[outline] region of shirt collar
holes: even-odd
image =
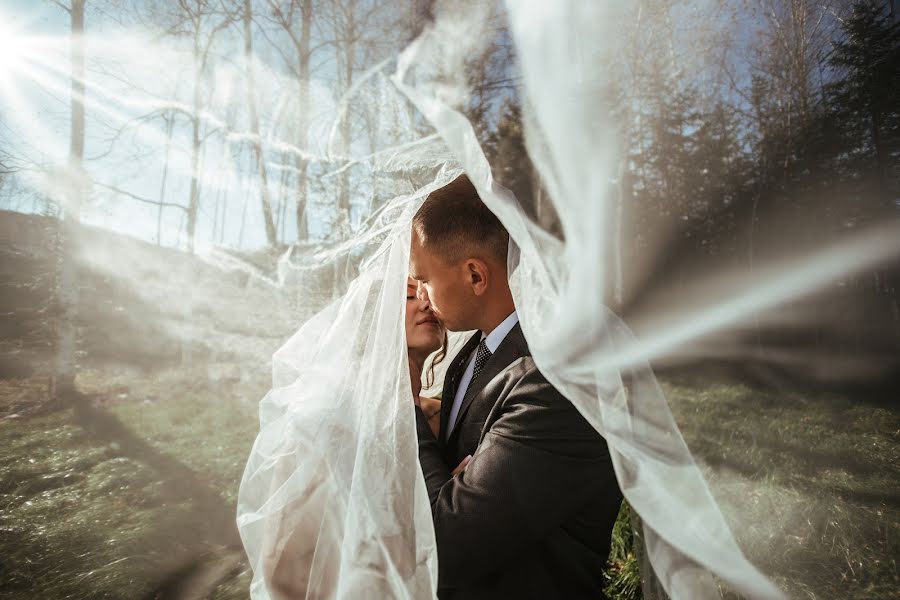
[[[498,326],[487,335],[482,332],[482,339],[484,339],[488,350],[493,354],[510,331],[519,321],[516,310],[509,315]]]

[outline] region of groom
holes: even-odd
[[[440,600],[602,598],[602,570],[609,554],[611,531],[622,500],[605,440],[537,370],[520,327],[508,283],[506,262],[509,236],[497,218],[485,207],[467,176],[463,175],[430,195],[414,217],[410,265],[420,296],[451,331],[478,330],[448,366],[443,391],[439,433],[436,438],[417,402],[416,412],[420,459],[431,503],[438,550]]]

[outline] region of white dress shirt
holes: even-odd
[[[447,432],[445,437],[448,438],[454,427],[464,397],[473,377],[475,359],[477,352],[477,346],[471,353],[468,359],[467,364],[454,397],[451,412],[449,418]],[[517,314],[514,310],[510,315],[503,320],[496,328],[486,335],[482,331],[482,338],[492,355],[511,330],[519,321]]]

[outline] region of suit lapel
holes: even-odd
[[[471,381],[462,401],[455,425],[447,441],[448,443],[459,433],[463,419],[467,410],[474,400],[493,378],[520,357],[529,355],[529,351],[518,322],[510,331],[485,364],[477,377]],[[442,419],[442,428],[445,423]],[[478,337],[480,342],[480,331]]]
[[[477,331],[466,343],[454,358],[445,375],[441,405],[439,442],[443,443],[446,439],[446,434],[449,418],[459,383],[462,377],[468,358],[477,346],[481,338],[481,332]]]

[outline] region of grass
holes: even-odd
[[[168,379],[136,379],[133,374],[121,375],[138,385],[125,389],[112,378],[106,394],[95,392],[90,406],[20,419],[8,419],[0,427],[0,526],[0,556],[0,598],[149,598],[188,565],[202,564],[215,554],[236,558],[227,584],[213,594],[217,598],[246,598],[250,574],[235,547],[234,511],[238,482],[256,430],[256,401],[210,386],[191,386],[175,380],[176,372]],[[96,387],[89,376],[81,387]]]
[[[37,388],[33,382],[0,381],[0,407],[21,416],[0,419],[0,598],[149,598],[184,582],[186,573],[212,572],[208,565],[226,565],[192,597],[246,599],[250,575],[233,526],[237,486],[257,428],[256,404],[265,392],[265,384],[229,379],[208,382],[205,372],[173,370],[154,373],[87,370],[77,382],[88,398],[76,407],[52,413],[24,414],[20,409]],[[900,414],[897,410],[844,398],[795,393],[768,393],[738,385],[696,385],[669,383],[663,385],[687,440],[748,557],[797,598],[883,599],[897,596],[900,516],[896,482],[900,463]],[[625,506],[614,534],[611,567],[606,571],[609,597],[633,600],[640,597],[640,577]]]
[[[610,556],[604,572],[605,587],[604,592],[609,599],[634,600],[642,598],[641,585],[641,574],[639,566],[639,561],[635,553],[631,514],[631,509],[627,502],[623,502],[612,533]]]
[[[732,384],[717,384],[697,387],[668,383],[664,390],[689,446],[703,468],[713,492],[746,555],[795,598],[853,598],[859,600],[898,597],[900,582],[896,561],[900,553],[900,496],[897,484],[900,473],[900,413],[894,405],[835,395],[802,393],[797,391],[767,392]]]

